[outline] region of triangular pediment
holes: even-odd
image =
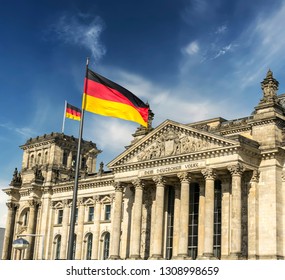
[[[150,133],[141,139],[108,164],[109,168],[127,164],[143,162],[158,159],[186,155],[188,154],[209,151],[221,148],[240,145],[238,141],[233,140],[185,125],[174,122],[174,121],[167,120]]]

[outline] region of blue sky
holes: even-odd
[[[90,68],[127,88],[144,101],[148,101],[155,115],[154,127],[166,119],[170,119],[184,123],[221,116],[227,119],[234,119],[250,115],[262,96],[260,84],[269,68],[273,71],[275,78],[280,82],[279,93],[285,93],[285,63],[283,59],[285,52],[285,1],[245,0],[228,1],[224,0],[147,0],[143,1],[87,0],[48,0],[36,1],[32,0],[20,1],[11,0],[0,6],[0,102],[1,106],[0,123],[0,188],[8,187],[15,167],[21,168],[22,152],[19,146],[25,143],[27,139],[48,133],[61,131],[64,104],[65,100],[76,106],[81,106],[81,100],[85,70],[86,57],[90,57]],[[106,164],[124,150],[124,146],[129,144],[137,125],[127,121],[99,116],[86,113],[84,129],[84,138],[95,142],[103,152],[99,157],[98,162],[102,161]],[[78,122],[66,119],[65,134],[78,136]],[[6,196],[0,192],[0,227],[5,225],[6,208],[5,204]]]

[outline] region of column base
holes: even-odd
[[[127,259],[132,260],[141,260],[142,259],[140,255],[132,255]]]
[[[243,258],[241,254],[242,253],[230,253],[229,258],[231,260],[242,260]]]
[[[116,255],[111,255],[109,258],[109,260],[121,260],[120,256]]]
[[[219,259],[212,254],[214,253],[203,253],[203,254],[202,256],[198,256],[197,259],[198,260],[217,260]]]
[[[151,260],[162,260],[165,259],[161,256],[163,255],[154,254],[148,259]]]
[[[179,254],[174,258],[177,260],[182,260],[189,259],[187,260],[191,259],[193,259],[186,254]]]

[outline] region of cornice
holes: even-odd
[[[208,150],[189,154],[185,154],[174,156],[170,156],[162,158],[158,158],[153,160],[144,161],[132,163],[123,164],[119,166],[113,167],[112,166],[112,170],[116,173],[131,171],[138,170],[153,168],[154,167],[165,166],[173,164],[182,163],[191,161],[204,159],[211,158],[220,157],[224,155],[229,155],[237,153],[240,147],[239,145],[235,145],[237,146],[224,147],[212,150]]]
[[[114,180],[113,178],[109,178],[104,180],[103,181],[101,177],[100,180],[93,179],[86,182],[79,182],[78,187],[79,190],[84,190],[89,189],[100,188],[104,187],[111,186],[114,184]],[[67,183],[62,182],[57,185],[56,184],[53,188],[53,194],[66,192],[71,191],[73,190],[74,186],[74,181],[69,181],[71,182],[65,182]]]

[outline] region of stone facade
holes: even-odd
[[[230,121],[222,118],[218,118],[187,124],[183,124],[168,120],[153,129],[151,124],[153,113],[150,118],[148,130],[140,126],[134,134],[134,139],[125,151],[108,164],[109,171],[105,171],[102,163],[99,170],[95,170],[97,154],[101,152],[94,143],[83,141],[80,169],[75,230],[74,259],[280,259],[285,259],[285,155],[284,151],[285,139],[285,95],[277,95],[278,83],[270,70],[261,84],[263,96],[251,115],[247,117]],[[76,151],[77,139],[61,134],[54,133],[29,140],[21,147],[24,151],[21,171],[15,170],[10,186],[3,191],[10,196],[7,202],[8,212],[2,259],[20,259],[20,253],[12,247],[12,242],[19,236],[25,236],[30,244],[21,257],[27,259],[66,259],[74,178],[74,162]]]

